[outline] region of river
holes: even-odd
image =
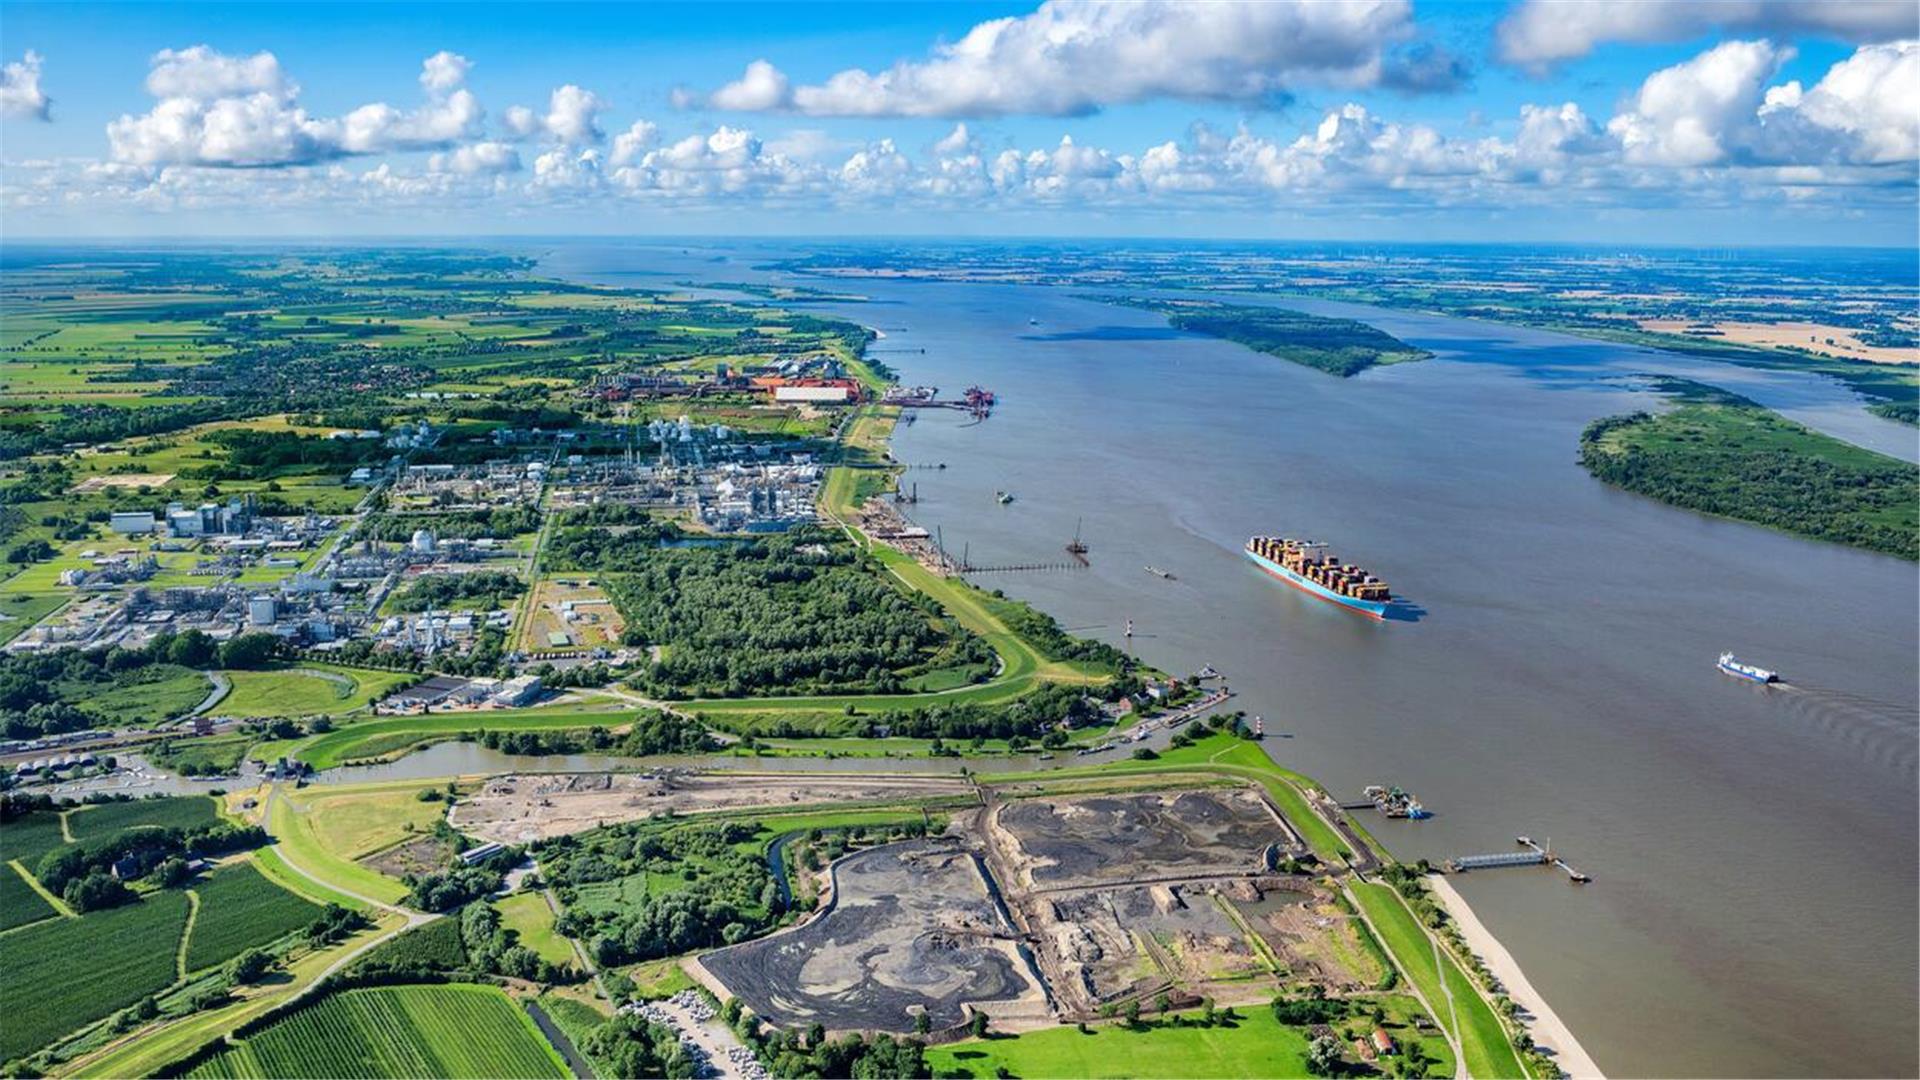
[[[981,565],[1057,560],[1078,526],[1091,547],[1091,570],[979,576],[979,583],[1034,602],[1076,631],[1118,643],[1129,618],[1142,657],[1168,670],[1222,669],[1248,709],[1266,716],[1270,753],[1346,795],[1373,781],[1407,786],[1438,814],[1429,822],[1368,824],[1403,859],[1511,850],[1517,833],[1545,839],[1597,882],[1581,890],[1545,870],[1464,875],[1456,885],[1602,1067],[1613,1075],[1915,1075],[1917,1030],[1916,779],[1920,582],[1911,563],[1678,510],[1595,482],[1576,463],[1578,433],[1593,418],[1658,403],[1619,377],[1648,370],[1708,378],[1830,432],[1913,459],[1913,433],[1860,413],[1849,392],[1818,377],[1744,369],[1528,329],[1350,305],[1298,304],[1360,317],[1436,355],[1342,380],[1223,342],[1168,331],[1157,317],[1042,287],[861,282],[875,303],[813,306],[887,331],[876,353],[910,383],[991,386],[1002,403],[984,425],[933,412],[897,432],[895,450],[919,485],[913,516]],[[1418,621],[1376,624],[1278,585],[1238,554],[1254,532],[1317,536],[1385,577],[1420,610]],[[545,271],[622,286],[766,279],[750,267],[773,252],[586,243],[540,247]],[[1766,689],[1719,675],[1712,661],[1724,649],[1781,671],[1792,687]]]

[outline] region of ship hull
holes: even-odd
[[[1363,600],[1342,595],[1250,550],[1242,549],[1246,557],[1267,574],[1304,592],[1371,618],[1384,620],[1390,602]]]
[[[1768,685],[1777,681],[1777,675],[1769,673],[1764,675],[1740,670],[1721,663],[1718,667],[1721,672],[1732,677],[1754,682],[1764,685]]]

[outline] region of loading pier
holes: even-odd
[[[1527,836],[1518,836],[1515,841],[1525,849],[1513,852],[1460,856],[1446,860],[1444,865],[1449,872],[1460,873],[1476,870],[1549,865],[1565,871],[1571,884],[1587,884],[1592,880],[1590,876],[1579,871],[1553,853],[1549,844],[1537,843]]]

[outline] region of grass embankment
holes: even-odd
[[[1420,992],[1436,1020],[1457,1040],[1469,1075],[1482,1078],[1526,1076],[1501,1021],[1474,984],[1445,951],[1439,948],[1393,889],[1385,884],[1354,882],[1350,892],[1398,966]]]
[[[295,869],[342,893],[395,905],[406,897],[408,887],[352,860],[406,836],[403,817],[388,823],[377,820],[378,811],[355,799],[356,791],[306,789],[300,792],[282,791],[268,800],[267,829],[277,840],[278,855]],[[376,804],[399,813],[423,784],[416,782]],[[439,813],[444,803],[413,803]],[[337,807],[329,805],[341,799],[347,800]]]
[[[333,731],[276,747],[276,751],[296,757],[317,769],[331,768],[347,762],[376,756],[389,750],[410,747],[439,734],[449,737],[472,731],[522,731],[578,729],[592,727],[620,728],[630,720],[632,710],[618,711],[618,703],[610,701],[609,711],[589,712],[574,708],[508,710],[426,714],[380,718],[342,726]]]
[[[1581,464],[1598,479],[1672,505],[1911,559],[1920,558],[1920,467],[1869,451],[1804,427],[1741,397],[1684,380],[1664,380],[1658,385],[1680,396],[1680,405],[1658,415],[1641,412],[1596,420],[1581,434]]]

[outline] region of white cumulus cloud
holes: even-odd
[[[519,138],[543,136],[568,146],[579,146],[600,142],[605,136],[599,125],[599,115],[607,109],[607,103],[591,91],[573,84],[566,84],[556,88],[550,93],[547,111],[543,115],[525,106],[511,106],[502,117],[509,132]]]
[[[1608,125],[1630,163],[1689,167],[1719,164],[1750,146],[1756,114],[1763,100],[1766,84],[1793,53],[1765,41],[1728,41],[1693,58],[1648,76],[1625,110],[1615,115]]]
[[[146,115],[124,115],[106,126],[113,159],[137,166],[191,165],[213,167],[254,168],[311,164],[345,156],[443,148],[477,133],[483,113],[473,94],[443,81],[421,108],[406,111],[380,102],[362,106],[337,119],[312,117],[296,103],[300,87],[288,78],[271,52],[232,58],[203,45],[155,54],[146,86],[159,100]],[[428,59],[421,81],[446,75],[444,54]]]
[[[1855,42],[1871,42],[1910,37],[1920,32],[1920,9],[1910,0],[1525,0],[1497,26],[1500,56],[1513,63],[1542,66],[1587,55],[1598,45],[1614,41],[1640,43],[1682,41],[1713,30],[1779,35],[1814,34]]]
[[[0,116],[37,119],[43,121],[50,120],[50,99],[40,85],[42,58],[37,52],[28,49],[21,60],[6,63],[0,70]]]
[[[1314,3],[1192,3],[1175,0],[1049,0],[1031,15],[980,22],[957,42],[936,46],[929,59],[903,62],[878,73],[848,68],[820,84],[791,87],[779,71],[763,61],[707,100],[722,107],[757,110],[790,109],[810,115],[911,116],[1076,115],[1116,104],[1166,97],[1203,101],[1258,101],[1286,94],[1296,85],[1369,86],[1383,82],[1391,67],[1384,49],[1411,36],[1410,5],[1404,0],[1324,0]]]

